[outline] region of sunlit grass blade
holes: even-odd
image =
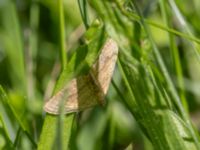
[[[95,0],[90,0],[91,4],[98,14],[103,20],[105,23],[106,29],[109,35],[115,39],[118,43],[121,49],[121,54],[124,58],[120,62],[119,66],[124,80],[130,93],[130,100],[126,99],[126,103],[128,104],[130,109],[140,124],[143,131],[152,141],[154,146],[159,149],[168,149],[173,147],[174,141],[177,141],[177,149],[184,149],[189,146],[183,138],[180,132],[172,132],[174,138],[170,137],[165,137],[166,128],[160,126],[157,122],[159,116],[165,121],[172,124],[168,126],[173,126],[173,114],[166,102],[165,96],[160,92],[156,89],[154,94],[150,94],[155,87],[152,84],[149,78],[149,74],[143,65],[147,63],[142,61],[144,56],[140,54],[138,59],[135,55],[135,58],[129,54],[133,41],[133,37],[131,33],[127,34],[127,29],[130,29],[130,20],[124,16],[126,10],[118,10],[122,8],[123,4],[117,0],[114,2],[102,2]],[[198,147],[198,141],[195,133],[194,132],[187,114],[184,110],[174,86],[161,57],[145,21],[143,17],[137,7],[136,11],[139,15],[141,20],[142,25],[152,46],[153,51],[155,55],[154,61],[158,62],[158,65],[162,74],[164,75],[164,83],[168,83],[166,88],[169,93],[172,103],[174,99],[176,104],[181,115],[187,123],[188,129],[185,129],[189,138],[191,135],[194,140],[197,147]],[[167,142],[168,143],[165,148],[163,148],[163,144]],[[147,123],[151,121],[152,127]],[[155,131],[159,128],[162,131]],[[145,97],[145,93],[150,93],[148,94]],[[156,105],[155,108],[151,105]],[[159,140],[154,137],[159,137]],[[135,50],[133,54],[137,53]],[[173,130],[176,131],[175,127]],[[164,117],[169,115],[169,117]],[[194,149],[194,144],[190,143],[193,145]],[[150,60],[146,60],[147,62]],[[163,84],[163,80],[161,83]],[[115,35],[118,34],[118,36]]]
[[[169,3],[173,11],[176,16],[176,17],[180,24],[180,26],[184,32],[186,32],[188,35],[193,36],[193,35],[188,25],[183,16],[176,5],[176,3],[172,0],[168,0]],[[197,44],[192,42],[190,43],[192,48],[193,48],[195,55],[197,57],[199,64],[200,62],[200,51],[197,45],[195,45]]]
[[[193,35],[182,32],[179,31],[172,28],[167,27],[152,20],[147,18],[144,18],[144,21],[148,24],[154,27],[158,28],[162,30],[173,34],[189,40],[195,42],[196,44],[200,44],[200,39],[197,37],[196,37]],[[123,14],[133,21],[140,21],[141,19],[139,15],[134,12],[125,11],[124,8],[121,7],[122,11]]]
[[[177,106],[183,119],[187,124],[187,126],[194,141],[197,148],[198,148],[199,150],[200,146],[199,140],[194,130],[188,115],[185,111],[182,105],[179,97],[171,79],[170,78],[170,77],[164,63],[158,50],[156,45],[155,44],[150,31],[147,24],[144,21],[142,14],[141,14],[139,9],[136,3],[137,2],[133,2],[135,7],[141,18],[141,21],[143,25],[144,29],[148,36],[151,43],[152,47],[154,51],[155,56],[158,62],[158,64],[165,78],[168,85],[169,91],[173,97],[174,102]]]
[[[130,92],[134,96],[133,99],[128,100],[128,98],[126,101],[129,105],[130,101],[136,101],[137,105],[134,107],[130,107],[139,124],[140,124],[143,131],[149,138],[153,143],[154,147],[154,148],[163,149],[169,149],[174,147],[174,141],[176,144],[176,149],[187,149],[186,147],[190,146],[190,143],[188,146],[187,144],[184,140],[180,133],[182,132],[186,132],[187,136],[190,137],[190,136],[187,131],[188,130],[184,131],[186,129],[176,130],[182,126],[182,127],[183,128],[184,125],[178,125],[179,126],[175,127],[174,126],[174,122],[172,122],[177,120],[173,120],[175,114],[173,114],[164,101],[163,97],[158,93],[156,94],[158,94],[156,102],[154,101],[153,96],[149,95],[152,89],[148,88],[151,87],[148,82],[148,78],[144,79],[146,75],[141,72],[136,73],[133,69],[126,64],[126,61],[122,63],[122,60],[119,66],[120,66],[123,76],[124,80],[126,81],[126,85],[128,86],[131,91]],[[167,136],[165,133],[170,130],[171,132]],[[156,103],[154,104],[158,106],[151,106],[151,103]],[[149,93],[148,96],[144,94],[144,91],[146,91],[145,93]],[[165,124],[167,126],[162,126],[161,124]],[[154,137],[156,137],[159,136],[158,140]],[[169,127],[173,125],[174,128]],[[138,76],[142,76],[142,80],[140,77]],[[147,122],[151,122],[151,126],[149,123]],[[159,128],[159,131],[155,130]],[[143,83],[140,81],[143,80]],[[192,147],[193,147],[194,150],[194,144]],[[163,145],[165,142],[165,146]]]
[[[198,10],[200,4],[199,0],[186,1],[176,0],[73,0],[34,0],[26,1],[0,0],[0,149],[11,150],[15,149],[64,150],[99,150],[103,149],[114,150],[124,149],[165,150],[200,150],[200,140],[199,136],[200,130],[200,94],[199,90],[200,84],[200,35],[200,14]]]
[[[176,73],[174,73],[177,77],[178,88],[179,87],[180,87],[179,94],[180,97],[183,105],[186,111],[187,110],[188,112],[188,107],[185,95],[184,88],[184,84],[182,68],[181,63],[180,56],[178,51],[178,47],[177,47],[174,35],[173,35],[170,33],[168,33],[169,40],[172,59],[172,65],[173,71],[171,71]],[[162,0],[160,0],[160,5],[162,13],[166,27],[170,27],[170,24],[172,24],[172,22],[170,22],[170,20],[166,3]]]

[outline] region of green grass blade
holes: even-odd
[[[89,27],[88,13],[87,10],[87,1],[85,0],[78,0],[78,3],[81,16],[84,23],[86,29],[90,28]]]
[[[0,114],[0,122],[1,128],[0,126],[1,130],[0,131],[1,135],[3,135],[6,140],[6,143],[7,141],[10,145],[14,145],[13,144],[10,134],[9,136],[9,131],[7,126],[5,125],[4,121],[1,116],[3,114]]]
[[[24,52],[23,41],[20,26],[17,14],[16,6],[14,1],[10,1],[10,0],[9,1],[5,3],[5,6],[2,11],[3,12],[2,15],[3,20],[2,20],[4,31],[1,36],[7,55],[9,61],[10,73],[11,71],[10,76],[14,89],[15,89],[19,92],[26,94],[26,80],[25,71],[24,56]],[[17,62],[17,66],[16,68],[16,64]]]
[[[120,64],[121,71],[124,75],[123,76],[124,80],[127,80],[126,85],[130,87],[132,95],[134,95],[134,99],[129,100],[125,100],[129,102],[126,103],[131,103],[128,101],[136,101],[137,104],[136,107],[132,107],[131,109],[139,124],[143,131],[149,138],[154,146],[155,149],[164,149],[162,150],[169,149],[187,149],[188,146],[181,135],[181,132],[188,132],[183,130],[178,131],[177,128],[179,127],[174,127],[173,116],[174,116],[164,102],[162,96],[157,97],[157,100],[161,102],[154,104],[158,106],[152,107],[153,100],[150,95],[151,87],[149,90],[148,80],[149,79],[145,77],[146,75],[145,74],[141,72],[137,73],[131,68],[123,61],[121,61]],[[145,93],[150,93],[147,95],[143,93]],[[158,103],[162,104],[160,107]],[[190,137],[188,133],[187,134],[187,136]],[[174,146],[175,142],[177,144]],[[140,81],[143,80],[143,83]],[[167,135],[165,134],[167,131]],[[193,149],[195,149],[194,147],[193,145]],[[171,131],[170,133],[168,132]],[[160,138],[155,138],[158,137]]]
[[[34,141],[32,137],[33,136],[30,136],[29,130],[27,126],[23,120],[21,116],[19,116],[9,102],[9,99],[7,95],[1,86],[0,87],[0,106],[1,108],[0,115],[4,124],[6,125],[4,126],[10,128],[6,130],[10,132],[7,132],[10,138],[14,143],[14,139],[16,136],[17,132],[16,130],[18,127],[19,126],[28,137],[31,143],[35,146],[37,145]],[[17,121],[18,125],[15,124]],[[10,118],[9,120],[7,119]]]
[[[179,22],[182,29],[185,32],[189,35],[192,36],[192,33],[190,29],[187,24],[187,23],[184,18],[183,16],[176,5],[176,3],[172,0],[168,0],[169,3],[173,11],[176,16],[176,17]],[[200,63],[200,51],[196,45],[195,43],[191,42],[190,44],[194,51],[199,63]]]
[[[57,122],[58,116],[47,115],[44,122],[42,131],[38,145],[38,150],[49,150],[56,147],[53,147],[55,143],[55,138],[57,134]],[[65,140],[61,142],[63,142],[62,148],[64,149],[67,149],[68,146],[71,133],[71,130],[74,118],[74,114],[71,114],[64,118],[63,127],[64,131],[63,138],[61,139]]]
[[[57,92],[65,86],[72,77],[85,73],[88,73],[90,67],[93,65],[99,54],[99,51],[103,45],[107,37],[104,32],[104,28],[101,25],[97,24],[92,25],[85,34],[85,39],[87,44],[80,46],[72,56],[68,64],[67,64],[58,81],[54,92]],[[54,144],[57,133],[57,122],[58,116],[55,116],[47,114],[43,127],[42,134],[41,132],[40,140],[38,145],[38,149],[41,150],[46,149],[46,147],[51,148]],[[72,128],[73,122],[74,114],[69,114],[71,115],[66,115],[63,120],[63,130],[67,131],[63,133],[61,139],[63,140],[62,145],[62,149],[66,149],[68,147]],[[53,127],[49,128],[49,126],[50,125]]]
[[[128,29],[132,29],[129,19],[125,17],[124,12],[126,10],[121,10],[123,5],[121,1],[110,2],[106,1],[90,0],[92,6],[105,23],[106,29],[109,35],[115,39],[118,43],[121,49],[121,54],[123,59],[121,60],[119,65],[121,69],[122,75],[125,82],[130,93],[130,100],[126,100],[126,102],[130,107],[132,112],[136,118],[144,132],[151,140],[156,149],[170,149],[174,147],[174,140],[177,144],[176,149],[185,149],[190,146],[183,138],[180,131],[177,131],[177,128],[173,128],[173,132],[168,135],[173,134],[173,136],[167,137],[165,135],[166,130],[172,130],[169,128],[163,126],[157,122],[167,122],[170,124],[167,126],[173,126],[174,122],[172,121],[174,114],[172,116],[171,112],[164,95],[160,92],[155,90],[151,80],[149,78],[149,74],[145,68],[146,61],[142,61],[144,56],[140,54],[139,58],[135,56],[130,54],[131,47],[133,42],[133,35],[127,32]],[[187,136],[194,139],[196,146],[198,146],[198,142],[197,137],[193,130],[189,119],[186,112],[185,112],[172,82],[166,69],[162,59],[148,29],[145,21],[141,14],[139,13],[142,24],[151,44],[154,51],[155,56],[155,60],[158,61],[162,74],[164,74],[164,79],[168,85],[168,89],[169,93],[173,95],[173,99],[175,99],[175,103],[184,119],[183,120],[187,122],[187,128],[182,131],[187,132]],[[195,148],[194,143],[191,142],[194,150]],[[154,91],[155,95],[151,92]],[[169,115],[171,117],[165,117]],[[181,126],[185,126],[182,123]],[[158,128],[161,131],[157,131]],[[138,51],[133,51],[136,53]],[[165,145],[167,147],[162,147]]]
[[[184,38],[194,42],[197,44],[200,44],[200,39],[190,34],[189,34],[175,30],[172,28],[167,27],[155,22],[155,21],[150,20],[152,19],[148,19],[144,18],[144,20],[147,24],[160,29],[162,30],[173,34]],[[122,9],[122,13],[126,16],[133,21],[140,21],[141,19],[139,15],[134,12],[125,11],[123,10],[125,9],[121,8]]]
[[[179,87],[181,88],[179,92],[179,95],[181,99],[183,105],[186,111],[187,110],[188,112],[188,107],[185,95],[184,88],[184,83],[182,69],[181,62],[177,46],[175,41],[175,37],[170,33],[168,33],[169,40],[170,44],[171,55],[173,60],[172,59],[173,64],[172,64],[174,69],[173,72],[175,69],[175,73],[174,73],[177,77],[178,88]],[[164,0],[160,0],[160,5],[162,13],[166,27],[169,27],[170,25],[170,21],[169,23],[170,18],[169,18],[167,10],[167,6]]]
[[[58,0],[58,7],[59,23],[59,34],[60,38],[59,36],[60,40],[59,39],[60,43],[59,42],[60,49],[60,54],[62,70],[64,69],[67,62],[66,52],[66,48],[65,35],[65,24],[64,15],[64,11],[63,0]]]
[[[172,95],[174,99],[174,102],[177,106],[179,110],[181,115],[186,122],[191,135],[195,143],[197,148],[200,149],[199,139],[198,138],[194,130],[188,115],[185,111],[182,105],[179,97],[171,80],[167,70],[164,63],[163,62],[159,52],[151,35],[151,33],[147,25],[144,21],[142,15],[139,10],[136,3],[134,2],[133,2],[135,7],[141,18],[143,26],[145,31],[149,37],[149,39],[151,43],[152,47],[154,51],[155,56],[158,62],[160,69],[161,69],[164,76],[168,85],[169,90]]]
[[[11,139],[13,142],[16,135],[16,128],[17,128],[15,124],[14,125],[14,120],[15,118],[13,116],[12,111],[10,107],[7,102],[7,98],[5,97],[6,95],[2,87],[0,87],[0,109],[1,107],[0,112],[1,120],[4,125],[6,133],[10,140]],[[7,118],[12,118],[10,119]]]
[[[40,10],[39,5],[37,0],[33,0],[31,5],[30,12],[30,26],[31,30],[29,40],[29,47],[27,50],[27,57],[26,61],[27,65],[26,64],[27,74],[27,96],[29,100],[31,100],[35,99],[36,91],[35,82],[36,80],[34,76],[34,72],[36,71],[36,65],[35,61],[38,50],[38,33],[40,14]]]

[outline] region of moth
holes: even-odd
[[[110,83],[114,70],[117,58],[118,52],[118,48],[117,44],[114,40],[110,39],[107,39],[101,50],[100,54],[98,58],[94,64],[92,66],[88,74],[86,75],[79,76],[71,80],[66,87],[65,87],[58,92],[45,103],[44,108],[45,111],[51,114],[59,114],[59,109],[61,101],[64,100],[64,114],[81,111],[99,104],[104,104],[105,102],[105,96],[108,90]]]

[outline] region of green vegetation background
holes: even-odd
[[[13,149],[27,150],[32,149],[66,149],[79,150],[124,149],[149,150],[153,149],[164,150],[191,150],[200,149],[199,133],[200,125],[200,42],[199,38],[200,30],[200,0],[86,0],[0,0],[0,149],[8,150]],[[106,107],[99,106],[76,114],[54,116],[44,113],[42,109],[44,101],[48,99],[54,93],[62,88],[74,75],[84,73],[94,63],[99,53],[100,48],[108,36],[114,39],[118,44],[120,50],[115,71],[109,91],[106,97]]]

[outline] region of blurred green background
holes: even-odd
[[[59,16],[57,8],[58,4],[56,0],[0,0],[0,87],[0,149],[20,149],[22,150],[35,149],[40,136],[45,115],[42,109],[44,101],[49,98],[52,94],[55,84],[60,72],[59,49],[60,40],[59,35]],[[117,92],[115,87],[111,83],[107,98],[107,103],[105,107],[96,107],[78,114],[74,120],[78,120],[77,129],[70,142],[70,149],[87,150],[114,149],[145,149],[149,150],[153,149],[151,142],[147,138],[138,126],[138,124],[133,116],[128,109],[126,104]],[[200,45],[187,39],[176,36],[176,47],[180,57],[184,82],[184,86],[179,85],[174,72],[174,64],[170,48],[170,42],[168,38],[168,32],[152,25],[151,29],[155,42],[158,47],[172,79],[178,91],[183,91],[187,100],[187,106],[196,128],[200,129],[199,113],[200,103],[200,62],[195,52],[199,53]],[[63,4],[64,8],[66,45],[69,56],[83,41],[81,37],[85,31],[84,24],[79,10],[78,1],[74,0],[64,0]],[[183,26],[176,17],[176,12],[170,11],[169,15],[172,23],[175,30],[199,37],[200,31],[200,0],[176,0],[176,3],[181,13],[187,22],[187,26]],[[165,26],[162,14],[158,0],[138,0],[139,7],[142,11],[144,16],[153,22]],[[128,97],[127,91],[117,66],[116,68],[113,79],[116,83],[116,85],[126,99]],[[142,48],[151,52],[150,44],[145,35],[142,28],[141,39],[137,39],[142,43]],[[91,24],[97,16],[92,8],[88,6],[89,18]]]

